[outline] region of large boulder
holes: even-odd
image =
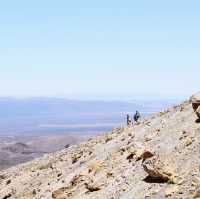
[[[200,92],[199,92],[195,94],[190,97],[190,101],[192,104],[192,108],[193,106],[194,111],[200,120]]]
[[[175,183],[175,175],[173,171],[174,169],[169,165],[162,162],[158,156],[153,156],[153,157],[145,159],[142,164],[144,169],[144,170],[148,175],[146,179],[147,180],[150,182],[156,182],[163,183],[167,182],[171,183]]]
[[[195,94],[190,97],[190,101],[191,103],[195,103],[200,104],[200,92],[199,92]]]

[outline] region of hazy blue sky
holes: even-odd
[[[188,95],[200,89],[200,1],[173,0],[163,1],[157,0],[125,1],[110,0],[92,1],[82,0],[77,1],[59,0],[34,0],[30,1],[24,0],[0,0],[0,96],[63,96],[69,98],[114,98],[127,99],[145,95],[167,97],[174,97]]]

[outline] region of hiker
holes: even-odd
[[[132,124],[131,118],[129,114],[127,114],[127,126],[131,126]]]
[[[140,114],[137,110],[134,116],[134,121],[137,122],[138,122],[138,121],[141,117],[141,115]]]

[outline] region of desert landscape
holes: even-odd
[[[164,107],[170,106],[173,102],[171,101],[160,101],[160,103],[149,101],[147,106],[144,102],[130,102],[110,101],[106,102],[100,101],[70,101],[65,99],[49,98],[17,99],[1,98],[0,99],[0,170],[5,169],[18,164],[29,161],[48,153],[55,152],[71,145],[79,143],[96,135],[104,133],[111,130],[114,126],[123,126],[126,122],[126,114],[137,109],[140,110],[143,118]]]
[[[197,116],[194,112],[191,102],[187,101],[183,103],[152,115],[152,116],[142,120],[133,126],[117,128],[114,128],[111,132],[92,138],[88,141],[81,143],[51,154],[47,154],[40,158],[30,162],[16,166],[0,172],[0,191],[1,199],[14,198],[25,199],[30,198],[52,198],[56,199],[77,198],[96,198],[131,199],[136,197],[137,199],[150,198],[154,199],[167,198],[189,198],[199,198],[200,180],[200,174],[199,170],[200,162],[199,150],[200,136],[200,125],[197,121]]]
[[[132,0],[118,1],[114,0],[88,1],[79,0],[73,1],[60,0],[56,1],[42,0],[29,1],[25,0],[1,1],[0,8],[0,166],[0,199],[200,199],[200,56],[200,1],[169,0],[165,1],[153,0],[140,1]]]

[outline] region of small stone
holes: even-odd
[[[171,187],[172,186],[168,187],[165,191],[165,196],[167,197],[171,196],[175,193],[178,192],[178,186],[173,186]]]
[[[36,195],[36,190],[34,189],[32,193],[34,194],[32,195]]]
[[[91,192],[95,192],[100,190],[100,187],[99,186],[91,185],[87,183],[85,183],[85,185],[86,189],[87,189]]]
[[[112,137],[109,135],[107,135],[105,141],[105,143],[107,143],[112,140]]]
[[[5,179],[6,178],[5,175],[0,175],[0,179]]]
[[[200,178],[195,176],[196,177],[193,177],[191,186],[196,186],[194,187],[200,186]]]
[[[130,163],[131,161],[134,157],[134,155],[136,154],[132,153],[128,155],[126,159],[129,160]]]
[[[186,138],[185,142],[185,146],[188,146],[192,144],[193,142],[193,140],[192,139],[188,137],[189,138]]]
[[[66,144],[65,147],[65,148],[69,148],[70,146],[70,144]]]
[[[67,188],[65,187],[63,187],[57,190],[52,193],[52,198],[56,199],[59,198],[63,197],[63,195],[65,191]]]
[[[10,184],[11,182],[10,178],[8,181],[7,179],[6,185]]]
[[[147,142],[151,141],[153,139],[150,137],[146,137],[144,141]]]

